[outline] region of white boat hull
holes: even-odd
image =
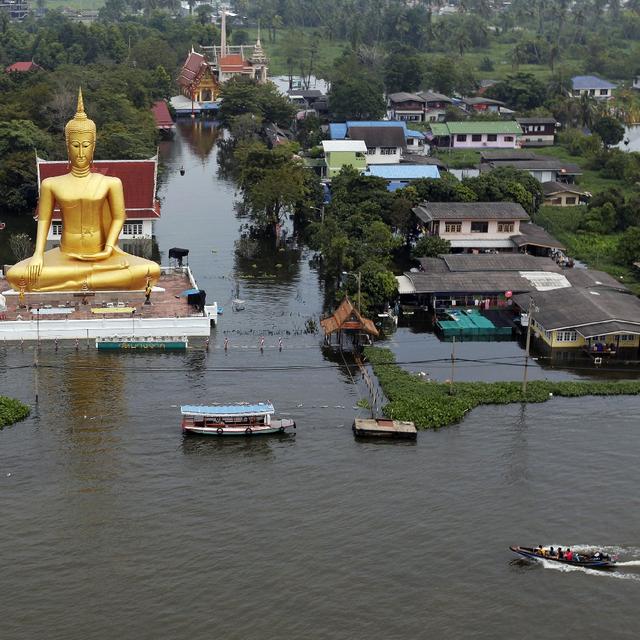
[[[204,426],[186,425],[182,427],[185,434],[207,436],[244,436],[263,435],[292,432],[296,429],[295,421],[290,419],[281,419],[279,420],[272,420],[270,424],[266,425],[230,425]]]

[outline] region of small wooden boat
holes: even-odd
[[[207,406],[193,405],[185,405],[181,407],[183,433],[190,435],[236,436],[244,436],[261,435],[291,432],[296,429],[296,422],[291,419],[271,419],[276,410],[271,403],[260,403],[256,404],[216,405]]]
[[[510,546],[510,550],[515,553],[530,559],[541,560],[547,560],[551,562],[573,566],[597,569],[606,569],[616,567],[616,561],[606,554],[599,553],[591,554],[574,553],[573,559],[569,560],[555,556],[547,556],[541,555],[537,549],[533,548],[517,546]]]
[[[352,428],[353,432],[356,437],[375,437],[405,439],[417,439],[417,431],[414,422],[400,421],[383,418],[371,419],[355,418]]]

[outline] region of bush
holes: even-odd
[[[30,408],[17,400],[8,397],[0,396],[0,428],[7,426],[24,419],[30,414]]]

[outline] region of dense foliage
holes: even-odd
[[[3,396],[0,396],[0,428],[10,425],[24,419],[30,415],[30,408],[17,400]]]
[[[454,385],[425,381],[409,373],[396,364],[393,353],[388,349],[367,347],[364,354],[372,364],[374,371],[389,402],[382,410],[388,418],[412,421],[420,428],[437,428],[457,423],[474,407],[485,404],[508,404],[518,402],[545,402],[553,396],[578,397],[589,395],[640,395],[640,381],[569,381],[565,382],[539,381],[529,382],[526,395],[522,394],[522,385],[518,382],[459,382]]]

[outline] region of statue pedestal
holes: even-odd
[[[148,305],[145,290],[111,291],[81,291],[25,292],[21,301],[19,292],[10,289],[6,280],[0,277],[0,288],[6,300],[6,310],[0,310],[0,341],[84,339],[89,340],[122,336],[141,338],[170,338],[174,336],[199,336],[208,337],[210,333],[210,321],[217,321],[217,305],[212,305],[215,312],[205,315],[189,305],[182,293],[197,286],[187,266],[181,269],[165,268],[157,285],[152,288]]]

